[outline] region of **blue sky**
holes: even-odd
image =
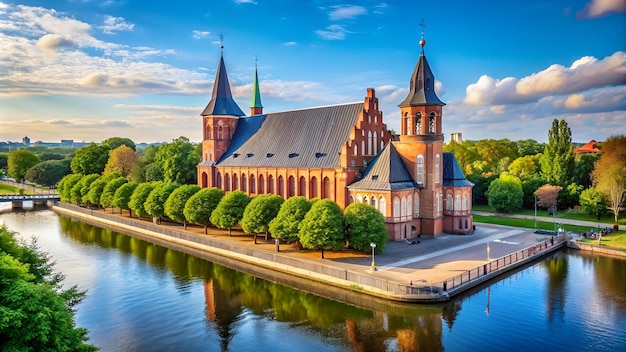
[[[375,88],[388,128],[399,131],[399,104],[406,96],[410,76],[420,54],[421,20],[425,20],[425,52],[435,76],[440,99],[447,103],[442,117],[446,141],[452,132],[462,132],[465,139],[501,138],[545,140],[553,118],[568,120],[575,141],[602,140],[613,134],[626,134],[626,0],[524,1],[420,1],[246,0],[180,1],[85,0],[19,1],[0,0],[0,140],[18,141],[27,134],[32,140],[57,141],[70,138],[79,141],[99,141],[113,136],[128,137],[137,142],[169,141],[183,135],[196,142],[201,140],[201,112],[208,103],[219,58],[220,32],[224,38],[224,58],[235,98],[243,111],[248,113],[256,56],[264,111],[269,112],[362,101],[369,87]]]

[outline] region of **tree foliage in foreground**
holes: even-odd
[[[211,214],[218,205],[224,196],[224,191],[214,187],[212,188],[206,188],[202,189],[189,198],[183,211],[185,218],[190,222],[195,224],[204,225],[205,233],[206,235],[208,226],[210,223]]]
[[[322,249],[321,256],[324,257],[324,249],[328,248],[337,249],[341,248],[344,244],[343,213],[337,204],[331,200],[327,199],[321,199],[313,204],[311,208],[302,221],[300,229],[299,238],[301,243],[304,248],[313,249]]]
[[[28,170],[40,162],[39,158],[36,154],[26,149],[22,148],[10,152],[8,155],[8,175],[13,178],[18,182],[21,182],[25,177]]]
[[[143,182],[138,185],[133,192],[130,199],[129,204],[129,208],[140,218],[141,218],[149,214],[147,212],[145,209],[145,203],[148,197],[155,186],[152,182]]]
[[[71,202],[71,192],[72,188],[76,183],[80,182],[83,176],[82,174],[70,174],[61,179],[58,185],[57,191],[58,191],[61,201],[66,202]]]
[[[241,221],[246,207],[250,201],[250,198],[243,191],[236,190],[224,196],[216,208],[212,213],[210,220],[217,227],[223,229],[228,229],[229,237],[231,234],[231,229]]]
[[[74,173],[79,174],[94,174],[92,173],[102,174],[109,157],[110,148],[105,145],[100,146],[92,142],[91,144],[76,150],[74,157],[71,162],[71,168]]]
[[[385,218],[376,208],[368,204],[362,203],[353,203],[344,209],[344,220],[345,228],[350,246],[361,251],[367,251],[371,250],[371,243],[376,243],[375,253],[382,253],[385,249],[388,238],[388,232],[385,223]]]
[[[523,191],[521,181],[516,177],[510,175],[504,171],[497,180],[492,181],[487,192],[488,204],[499,212],[507,212],[512,211],[521,207],[523,203]]]
[[[546,182],[551,184],[565,187],[572,180],[574,165],[574,158],[572,141],[571,136],[571,131],[566,121],[562,120],[554,119],[548,134],[548,142],[540,159],[541,167],[542,177]]]
[[[62,276],[53,272],[52,264],[46,254],[42,253],[34,242],[28,246],[19,244],[15,239],[15,234],[2,225],[0,231],[0,350],[5,351],[97,351],[96,347],[85,343],[88,339],[86,329],[76,327],[74,317],[73,307],[83,299],[85,293],[78,291],[76,286],[64,290],[61,286]]]
[[[144,204],[144,208],[148,214],[152,216],[155,222],[159,222],[165,215],[164,205],[167,199],[174,190],[180,186],[176,183],[168,183],[160,182],[154,186],[153,190],[151,191]]]
[[[196,185],[181,185],[172,192],[169,196],[165,202],[164,207],[164,212],[166,216],[175,221],[183,221],[186,229],[186,220],[184,213],[185,204],[187,203],[188,199],[200,190],[200,187]]]
[[[602,215],[606,212],[606,205],[603,194],[595,188],[591,187],[581,192],[579,201],[582,208],[587,212],[592,215],[596,216],[599,221]]]
[[[269,224],[277,215],[284,200],[283,198],[277,195],[267,194],[269,195],[259,195],[253,198],[246,207],[241,220],[242,229],[247,233],[267,233],[269,229]]]
[[[129,215],[133,215],[130,211],[129,204],[132,194],[138,185],[136,182],[128,182],[121,185],[115,192],[112,203],[113,206],[119,208],[121,212],[121,210],[129,210]]]
[[[102,192],[100,199],[100,205],[104,208],[113,207],[113,202],[115,193],[119,187],[128,182],[128,179],[118,175],[120,177],[116,177],[107,182]]]
[[[292,197],[283,202],[277,215],[269,224],[269,230],[273,238],[275,238],[288,243],[298,240],[298,235],[302,221],[307,213],[311,209],[312,203],[305,198],[301,196]]]

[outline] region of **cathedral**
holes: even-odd
[[[390,135],[378,105],[378,100],[374,88],[368,88],[363,102],[268,113],[263,112],[257,72],[255,74],[250,115],[246,116],[233,99],[222,52],[220,58],[211,99],[202,113],[202,158],[198,166],[198,185],[203,188],[216,187],[227,191],[240,190],[251,196],[262,194],[276,194],[284,197],[327,198],[333,200],[342,208],[354,202],[368,203],[379,210],[385,217],[390,240],[402,240],[424,235],[436,235],[441,233],[462,234],[473,234],[471,206],[473,184],[466,179],[453,154],[443,152],[444,136],[442,126],[443,103],[434,92],[435,79],[424,54],[425,40],[421,37],[421,53],[410,79],[409,94],[399,105],[401,117],[400,137]]]

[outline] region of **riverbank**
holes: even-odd
[[[387,250],[375,258],[377,270],[371,271],[372,257],[365,254],[348,251],[326,251],[325,259],[319,258],[319,251],[301,251],[291,245],[281,245],[278,253],[274,243],[262,241],[257,244],[253,243],[252,236],[237,232],[229,238],[224,231],[213,230],[205,236],[201,227],[190,227],[186,230],[179,224],[167,224],[156,225],[148,221],[98,210],[90,210],[69,204],[59,203],[51,208],[57,213],[108,228],[170,247],[186,248],[208,253],[242,263],[251,268],[263,268],[310,280],[341,289],[384,299],[403,302],[440,302],[520,266],[529,263],[565,246],[566,238],[556,236],[553,244],[544,236],[538,236],[526,230],[492,225],[478,226],[475,234],[470,236],[449,235],[445,234],[430,238],[422,238],[419,244],[410,245],[403,241],[389,243]],[[485,244],[490,252],[485,252]]]

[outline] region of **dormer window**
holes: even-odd
[[[299,154],[297,153],[291,153],[287,156],[290,158],[293,158],[299,156]]]
[[[236,158],[240,156],[240,154],[238,153],[234,153],[233,156],[233,158]]]
[[[377,181],[379,176],[380,175],[373,175],[372,178],[373,181]]]
[[[267,153],[266,157],[269,158],[273,157],[275,155],[272,153]]]
[[[247,153],[246,156],[248,158],[252,157],[255,155],[252,153]]]

